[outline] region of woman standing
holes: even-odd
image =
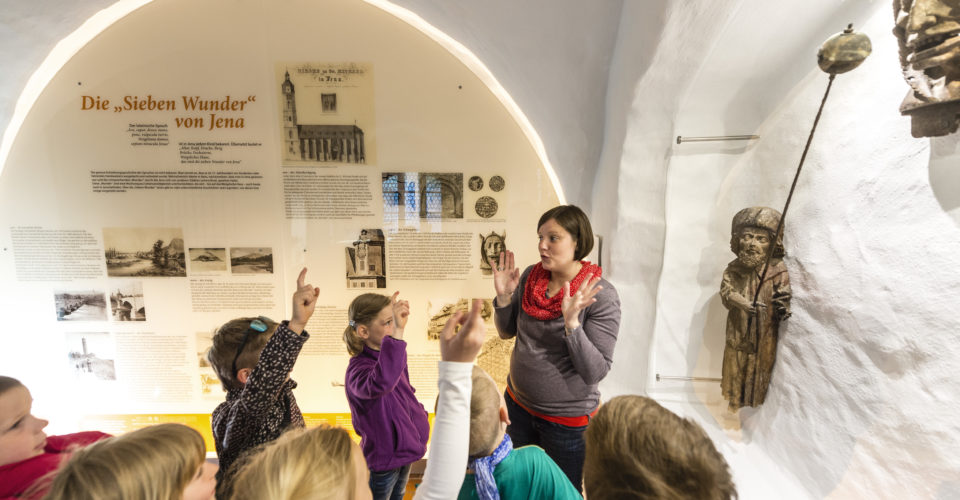
[[[501,338],[517,338],[512,356],[505,398],[510,420],[507,431],[516,447],[532,444],[541,446],[560,467],[577,489],[581,490],[584,453],[583,432],[599,405],[598,383],[605,377],[611,365],[620,322],[620,302],[614,287],[601,277],[601,268],[582,259],[592,250],[594,237],[589,219],[577,206],[563,205],[549,210],[541,216],[537,226],[540,262],[527,268],[521,275],[510,250],[500,254],[498,263],[491,262],[497,296],[495,300],[495,323]]]

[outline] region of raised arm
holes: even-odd
[[[423,481],[415,495],[415,500],[448,500],[457,497],[463,481],[469,451],[470,403],[472,388],[471,376],[473,363],[484,341],[485,329],[480,313],[482,302],[474,299],[470,312],[466,315],[460,310],[450,318],[441,333],[441,361],[439,367],[439,395],[430,451]],[[460,325],[459,333],[455,330]]]
[[[565,340],[574,367],[586,384],[596,384],[606,376],[612,364],[614,350],[619,330],[621,313],[619,297],[615,289],[605,281],[606,287],[600,287],[598,283],[592,290],[597,292],[589,296],[594,301],[578,316],[582,316],[582,322],[578,319],[572,328],[565,326]]]
[[[307,269],[303,268],[297,279],[297,289],[292,296],[293,313],[289,322],[282,322],[261,352],[258,362],[250,373],[241,394],[240,401],[244,408],[252,412],[262,411],[275,401],[295,363],[305,341],[310,337],[304,329],[307,322],[313,314],[320,289],[305,283]]]
[[[346,380],[348,394],[354,394],[363,399],[376,399],[393,390],[401,378],[407,363],[406,342],[388,336],[383,339],[379,356],[376,362],[369,360],[365,363],[351,364],[348,368]]]

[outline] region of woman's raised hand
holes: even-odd
[[[489,261],[493,272],[495,289],[497,296],[497,305],[501,307],[508,305],[510,303],[512,294],[519,284],[520,278],[520,272],[515,263],[515,258],[512,251],[507,250],[499,254],[499,263],[490,258]]]
[[[576,328],[580,326],[579,317],[580,311],[597,301],[595,297],[603,287],[598,285],[600,281],[600,276],[594,278],[592,273],[586,275],[584,280],[577,292],[572,294],[570,292],[570,285],[569,281],[564,283],[563,292],[563,298],[561,304],[561,309],[565,324],[566,335],[570,335]]]

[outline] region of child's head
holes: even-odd
[[[307,498],[320,500],[329,499],[373,499],[369,487],[369,472],[361,450],[350,438],[346,430],[323,424],[309,430],[291,429],[250,457],[248,462],[239,469],[233,485],[233,500],[249,500],[270,499],[281,500]]]
[[[21,461],[42,454],[46,441],[46,434],[42,431],[49,421],[36,418],[31,414],[32,398],[29,391],[16,379],[0,375],[0,466]]]
[[[348,325],[344,331],[343,338],[351,357],[362,353],[364,345],[379,351],[383,337],[393,334],[394,322],[393,311],[391,298],[380,294],[366,293],[355,298],[351,303],[348,309]]]
[[[681,499],[692,498],[718,500],[736,498],[737,494],[725,460],[699,425],[687,419],[683,419],[646,397],[631,395],[615,397],[602,406],[587,428],[585,435],[586,453],[583,474],[585,499],[598,500],[611,498],[624,499]]]
[[[45,498],[52,499],[91,500],[200,500],[212,499],[215,491],[217,466],[206,462],[204,441],[200,434],[191,428],[180,424],[159,424],[100,441],[74,452],[70,460],[57,471],[49,492]]]
[[[257,318],[249,317],[236,319],[229,321],[217,329],[213,337],[213,344],[207,354],[207,358],[225,389],[229,390],[242,388],[250,371],[256,366],[261,352],[276,330],[278,323],[261,316]]]
[[[493,379],[482,369],[474,364],[472,375],[472,391],[470,405],[470,432],[468,453],[471,458],[477,458],[490,455],[499,445],[509,421],[504,399]]]

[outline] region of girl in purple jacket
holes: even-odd
[[[344,332],[344,341],[352,357],[348,365],[345,378],[345,390],[350,407],[353,427],[361,437],[361,446],[370,472],[370,486],[374,499],[402,500],[411,465],[425,454],[429,431],[427,412],[415,396],[415,389],[411,386],[407,365],[406,343],[401,339],[409,314],[409,302],[397,299],[399,292],[395,292],[392,297],[370,293],[360,295],[353,300],[348,310],[348,325]]]

